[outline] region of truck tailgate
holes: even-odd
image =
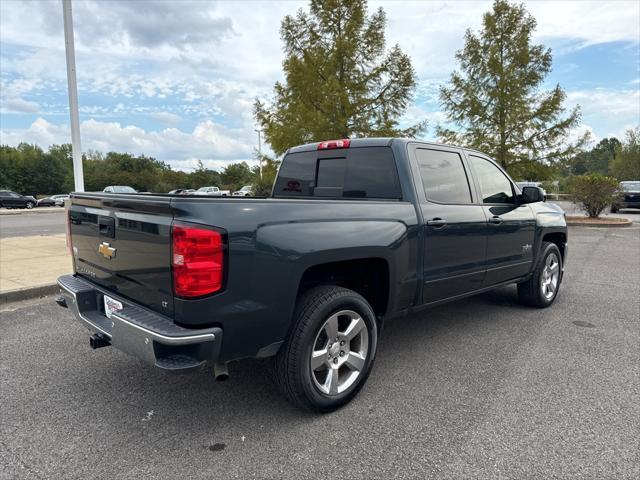
[[[117,294],[138,302],[167,316],[173,317],[173,303],[171,261],[171,224],[173,216],[170,197],[139,195],[92,194],[74,194],[69,211],[69,221],[74,262],[77,274],[84,277]]]

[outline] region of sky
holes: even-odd
[[[209,168],[222,168],[230,162],[250,160],[259,141],[251,109],[255,98],[272,99],[274,82],[282,79],[282,43],[279,36],[281,18],[307,6],[307,2],[243,1],[74,1],[73,6],[82,150],[115,151],[149,155],[167,162],[177,169],[191,171],[201,158]],[[553,49],[553,69],[543,85],[548,89],[559,83],[567,94],[566,109],[580,104],[583,122],[574,135],[589,131],[594,142],[609,136],[623,137],[625,130],[640,124],[640,1],[608,1],[529,1],[524,4],[539,23],[533,40]],[[0,5],[0,143],[14,145],[24,141],[42,146],[72,142],[70,136],[62,9],[60,0],[19,1],[1,0]],[[419,80],[413,101],[400,122],[407,126],[427,118],[429,126],[422,138],[435,141],[435,126],[445,120],[438,101],[438,91],[456,67],[454,53],[462,48],[465,29],[477,30],[491,1],[369,1],[370,12],[382,5],[387,14],[387,46],[398,44],[411,58]]]

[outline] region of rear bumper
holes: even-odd
[[[64,301],[58,302],[71,310],[75,318],[79,321],[91,332],[117,349],[143,360],[164,370],[177,371],[186,371],[201,367],[207,363],[215,363],[220,353],[222,341],[222,329],[217,327],[197,330],[184,328],[174,324],[172,320],[159,314],[146,309],[112,293],[104,290],[87,280],[71,275],[66,275],[58,278],[58,284]],[[105,294],[122,303],[124,309],[113,313],[109,319],[104,313],[103,299]]]
[[[617,203],[617,208],[622,209],[631,208],[640,209],[640,201],[622,201]]]

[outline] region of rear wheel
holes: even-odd
[[[28,203],[27,201],[25,206],[27,209],[31,209],[34,208],[35,204],[34,203],[29,201]]]
[[[617,206],[613,205],[612,205],[610,209],[610,212],[613,213],[617,213],[619,209],[618,208]]]
[[[552,304],[556,297],[559,289],[562,278],[562,259],[560,251],[556,244],[549,242],[543,242],[542,248],[540,254],[540,259],[531,277],[528,281],[518,284],[518,293],[520,301],[524,304],[540,308],[546,307]]]
[[[275,372],[278,385],[288,400],[298,407],[310,410],[324,412],[332,411],[349,402],[363,386],[371,370],[377,347],[377,326],[374,312],[366,300],[356,292],[341,287],[325,286],[314,288],[303,294],[297,303],[292,331],[286,343],[275,358]]]

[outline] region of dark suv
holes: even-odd
[[[6,190],[0,190],[0,207],[13,208],[25,208],[30,209],[34,208],[37,204],[37,200],[32,196],[21,195],[21,194],[12,191]]]
[[[620,200],[611,206],[611,212],[615,213],[619,211],[617,210],[631,208],[640,209],[640,181],[624,181],[620,183],[620,189],[622,193]]]

